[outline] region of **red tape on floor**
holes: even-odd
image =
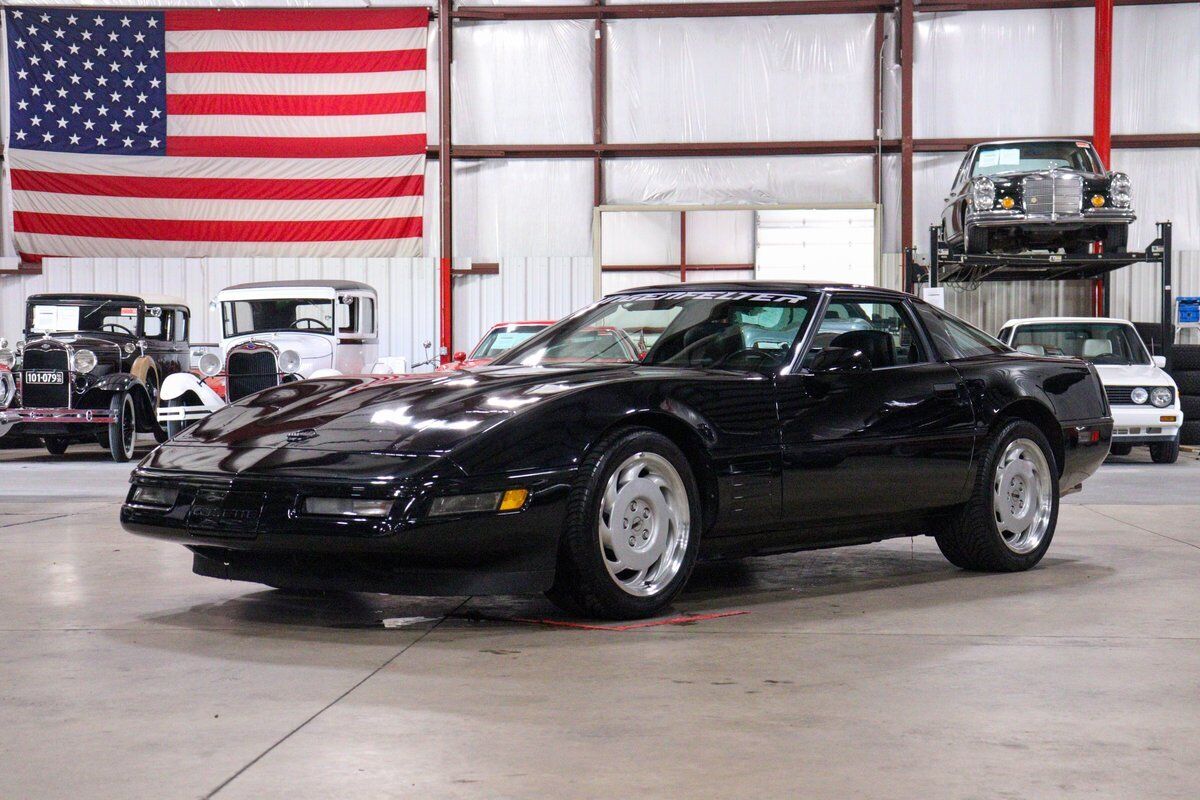
[[[547,619],[512,618],[513,622],[586,630],[599,631],[620,632],[643,628],[670,625],[680,625],[722,618],[749,614],[749,611],[731,611],[696,615],[683,615],[671,618],[619,625],[603,625]]]

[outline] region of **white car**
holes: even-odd
[[[378,304],[375,290],[364,283],[330,280],[326,281],[288,281],[234,285],[219,292],[214,304],[221,317],[222,335],[218,352],[201,355],[198,372],[173,373],[162,383],[158,419],[172,437],[184,427],[253,392],[293,380],[368,372],[387,373],[407,371],[402,359],[378,359]]]
[[[1075,357],[1088,361],[1095,366],[1104,385],[1114,422],[1111,453],[1126,456],[1134,446],[1149,445],[1153,462],[1174,464],[1179,454],[1179,433],[1184,419],[1175,382],[1164,370],[1166,357],[1150,355],[1132,322],[1113,318],[1059,318],[1015,319],[1004,324],[998,338],[1019,351],[1035,355]]]

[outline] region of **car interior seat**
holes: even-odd
[[[1090,338],[1085,340],[1083,344],[1082,355],[1085,357],[1092,358],[1113,353],[1113,345],[1111,340],[1105,339],[1096,339]]]
[[[1016,350],[1020,352],[1036,356],[1046,356],[1046,350],[1045,346],[1038,344],[1021,344],[1016,347]]]
[[[856,330],[840,334],[831,341],[829,346],[861,350],[870,360],[873,368],[877,368],[895,366],[896,362],[893,341],[891,335],[883,331],[873,330]]]

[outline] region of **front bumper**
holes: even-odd
[[[978,227],[1014,227],[1035,228],[1044,226],[1065,227],[1084,227],[1095,225],[1128,224],[1137,219],[1132,209],[1111,209],[1105,208],[1078,212],[1073,214],[1045,215],[1028,215],[1025,211],[1017,209],[1008,210],[996,209],[981,211],[969,211],[966,215],[966,224]]]
[[[200,475],[138,469],[119,519],[128,532],[183,544],[194,553],[193,570],[202,575],[300,588],[437,595],[538,593],[552,584],[573,470],[473,479],[389,482]],[[531,491],[526,504],[520,511],[432,518],[425,514],[434,495],[491,491],[518,486]],[[325,517],[303,514],[304,498],[311,496],[394,498],[392,512],[387,518]],[[145,484],[178,486],[179,494],[171,508],[152,508],[131,504],[134,487]]]
[[[1156,408],[1148,406],[1113,405],[1110,410],[1114,420],[1113,442],[1120,444],[1148,444],[1173,440],[1178,436],[1184,417],[1179,407]],[[1163,418],[1174,418],[1167,421]]]
[[[23,432],[35,434],[63,430],[58,426],[95,425],[105,425],[113,422],[114,418],[107,409],[30,408],[13,408],[0,411],[0,436],[7,434],[11,430],[20,428]]]
[[[192,423],[203,419],[212,414],[214,410],[202,405],[195,405],[191,406],[160,406],[157,412],[157,419],[160,425],[170,422],[177,423]]]

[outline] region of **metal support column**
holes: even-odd
[[[1095,0],[1094,56],[1093,143],[1105,166],[1111,168],[1111,111],[1113,12],[1114,0]],[[1094,316],[1107,316],[1109,303],[1107,278],[1103,279],[1092,280],[1093,312]]]
[[[1173,305],[1172,292],[1172,257],[1173,253],[1172,242],[1172,222],[1160,222],[1158,227],[1162,250],[1161,270],[1162,280],[1161,319],[1161,331],[1163,354],[1169,356],[1171,346],[1174,342],[1172,318]]]
[[[940,266],[939,261],[939,254],[940,236],[941,230],[939,225],[931,225],[930,230],[929,276],[929,288],[938,288]]]

